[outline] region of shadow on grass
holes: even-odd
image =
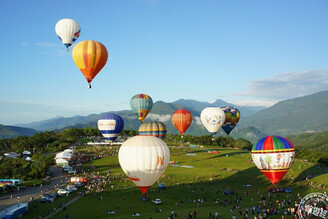
[[[327,173],[327,172],[321,169],[319,169],[321,168],[317,166],[313,166],[311,167],[306,169],[302,171],[294,181],[297,182],[303,181],[307,179],[308,178],[310,179],[311,178],[319,176]]]
[[[189,157],[194,157],[193,162],[196,162],[204,160],[220,158],[221,157],[226,157],[228,155],[227,159],[228,158],[234,156],[243,154],[247,154],[251,152],[242,151],[238,151],[238,152],[225,153],[221,153],[214,156],[210,156],[212,155],[209,153],[208,153],[210,157],[205,158],[197,159],[197,155],[195,156],[191,156]],[[178,161],[178,164],[189,163],[191,162],[185,161]],[[206,151],[202,151],[206,153],[208,152]],[[177,158],[176,160],[178,160]]]
[[[212,157],[206,158],[204,159],[215,159],[221,157],[227,157],[228,154],[228,157],[234,156],[242,154],[247,154],[250,152],[239,151],[239,152],[223,153],[221,153],[217,155]]]

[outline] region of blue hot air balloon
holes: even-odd
[[[118,115],[113,113],[107,113],[107,114],[101,117],[98,121],[98,128],[101,133],[105,138],[107,140],[111,142],[113,142],[118,136],[122,131],[124,127],[124,122],[122,118]]]

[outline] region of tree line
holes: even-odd
[[[97,128],[69,128],[58,132],[52,131],[39,132],[30,137],[24,136],[0,140],[0,148],[3,153],[11,151],[21,153],[26,150],[30,150],[34,154],[32,158],[33,162],[29,162],[22,159],[18,159],[2,158],[0,162],[0,177],[9,177],[34,178],[42,177],[46,170],[53,161],[53,157],[47,156],[43,156],[44,153],[57,152],[65,149],[70,145],[88,142],[95,138],[101,138],[101,134]],[[185,135],[182,139],[181,135],[173,134],[167,134],[163,140],[169,145],[193,144],[197,145],[225,147],[233,148],[246,149],[250,150],[252,147],[252,143],[244,139],[235,139],[231,137],[217,136],[219,137],[214,138],[210,135],[197,136]],[[297,157],[321,164],[328,165],[328,153],[312,151],[302,149],[297,151]],[[124,130],[120,135],[122,139],[134,136],[138,134],[138,132],[134,130]]]
[[[32,162],[26,160],[22,158],[18,158],[14,159],[5,157],[2,158],[0,162],[0,177],[5,179],[12,178],[20,179],[25,180],[38,179],[43,178],[46,172],[49,168],[50,166],[53,162],[54,157],[53,155],[43,156],[43,155],[39,153],[32,155]]]
[[[176,135],[167,134],[164,140],[165,141],[170,145],[178,145],[184,143],[207,146],[211,146],[226,147],[233,148],[246,149],[250,150],[252,147],[252,143],[245,139],[239,139],[235,140],[234,138],[230,137],[219,136],[215,138],[214,138],[210,135],[196,136],[188,135],[184,135],[182,139],[181,135],[174,134]]]

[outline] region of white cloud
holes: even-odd
[[[227,102],[235,105],[242,106],[261,106],[270,107],[280,101],[276,100],[264,100],[254,99],[250,99],[248,100],[227,100]]]
[[[24,46],[28,46],[30,44],[28,43],[23,41],[21,44]]]
[[[155,121],[166,122],[171,120],[171,115],[168,114],[164,115],[154,114],[150,113],[147,117],[148,118]]]
[[[251,97],[264,98],[270,100],[270,101],[287,99],[304,96],[328,89],[328,71],[312,70],[313,71],[299,72],[290,72],[280,73],[273,76],[275,77],[265,79],[253,80],[248,88],[245,92],[240,93],[236,93],[235,96],[247,96]]]
[[[58,48],[62,45],[60,43],[46,42],[36,42],[38,43],[34,43],[38,46],[44,48]]]
[[[202,125],[202,123],[200,117],[196,117],[195,115],[194,119],[197,125]]]

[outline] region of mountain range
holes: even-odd
[[[171,116],[173,112],[179,109],[183,108],[189,110],[193,114],[194,118],[194,122],[188,130],[188,134],[207,134],[207,132],[200,122],[199,116],[201,112],[205,107],[212,106],[228,106],[226,105],[235,106],[222,100],[218,100],[213,103],[204,102],[200,102],[195,100],[190,100],[180,99],[176,101],[171,103],[167,103],[162,101],[158,101],[154,103],[151,111],[147,117],[146,116],[145,122],[152,121],[160,121],[164,123],[167,127],[169,133],[179,133],[173,126],[171,120]],[[40,131],[53,130],[58,130],[69,127],[96,127],[99,118],[106,113],[102,113],[98,114],[93,114],[86,116],[76,116],[67,118],[61,117],[45,120],[38,122],[29,123],[25,124],[17,124],[17,126],[36,129]],[[124,129],[133,129],[137,130],[140,124],[140,123],[135,114],[130,110],[123,110],[121,111],[114,111],[113,113],[120,115],[123,119],[125,123]],[[265,108],[264,107],[242,106],[236,106],[240,111],[242,115],[247,116],[254,114],[260,110]]]
[[[284,136],[291,135],[316,132],[328,130],[328,118],[326,114],[328,107],[328,91],[323,91],[314,94],[292,99],[281,101],[271,107],[267,108],[259,106],[237,106],[226,102],[222,100],[218,100],[212,103],[190,100],[180,99],[171,103],[160,101],[154,103],[152,110],[145,120],[145,122],[152,121],[160,121],[167,125],[168,133],[179,134],[171,122],[171,115],[175,110],[183,108],[188,110],[193,114],[194,119],[193,123],[186,132],[186,134],[197,135],[203,135],[208,133],[201,123],[199,117],[203,108],[210,106],[234,106],[240,110],[241,117],[239,122],[230,135],[235,138],[244,138],[253,142],[266,135],[280,135]],[[22,124],[17,124],[17,126],[34,129],[39,131],[52,130],[60,130],[69,127],[83,128],[84,127],[96,127],[98,119],[106,113],[94,114],[86,116],[76,116],[68,118],[61,117],[37,122]],[[138,130],[140,123],[135,114],[131,110],[113,111],[123,118],[125,124],[124,128]],[[222,130],[217,134],[227,136]]]
[[[9,126],[1,125],[0,123],[0,139],[11,138],[17,137],[18,136],[22,136],[26,135],[27,136],[31,136],[39,131],[33,129],[20,127],[14,126]]]

